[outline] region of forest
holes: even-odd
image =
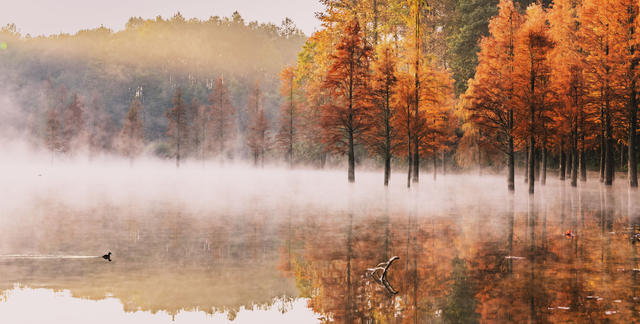
[[[295,27],[293,20],[285,18],[280,26],[245,21],[237,11],[230,17],[212,17],[206,21],[186,18],[179,13],[168,19],[131,18],[122,32],[102,27],[69,35],[40,36],[22,35],[13,23],[2,28],[0,58],[3,82],[22,111],[22,119],[14,123],[33,145],[49,151],[52,163],[76,155],[120,154],[132,161],[145,154],[175,160],[177,167],[191,160],[248,161],[258,166],[281,163],[290,167],[347,167],[347,180],[354,183],[356,166],[383,171],[383,184],[388,185],[392,172],[405,174],[408,188],[430,169],[435,181],[438,173],[473,171],[506,174],[508,191],[516,190],[516,173],[521,174],[530,194],[550,176],[570,182],[572,187],[593,177],[609,187],[617,176],[637,188],[637,81],[639,77],[637,45],[638,4],[634,1],[562,0],[551,2],[472,0],[321,0],[324,10],[315,14],[323,26],[308,37]]]

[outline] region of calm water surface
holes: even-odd
[[[61,173],[44,180],[6,190],[0,222],[0,323],[169,323],[286,323],[327,322],[352,323],[531,322],[640,322],[640,242],[634,244],[633,235],[640,232],[639,192],[627,190],[622,180],[609,190],[595,181],[575,188],[554,179],[529,197],[522,182],[515,195],[507,195],[502,177],[448,176],[426,181],[409,192],[401,182],[384,191],[379,174],[362,174],[356,186],[347,185],[342,173],[302,171],[290,174],[254,175],[244,182],[233,182],[233,175],[204,177],[186,171],[154,184],[155,189],[144,191],[141,185],[151,174],[132,180],[117,179],[113,189],[95,185],[106,179],[88,181],[69,193],[55,190],[64,180]],[[400,257],[388,270],[388,281],[399,293],[394,296],[367,275],[367,269],[394,256]],[[111,250],[113,262],[96,257]]]

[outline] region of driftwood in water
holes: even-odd
[[[367,269],[367,272],[371,278],[373,278],[376,282],[384,287],[390,294],[394,295],[398,293],[390,284],[387,279],[386,275],[389,268],[395,260],[397,260],[400,258],[398,256],[394,256],[386,262],[378,264],[376,267]],[[381,272],[379,276],[375,276],[379,272]]]

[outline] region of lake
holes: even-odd
[[[441,175],[435,181],[425,172],[419,185],[407,190],[403,173],[393,174],[390,188],[383,188],[381,172],[356,172],[356,185],[347,184],[345,172],[206,165],[194,163],[177,170],[169,163],[143,161],[130,166],[127,162],[109,161],[45,164],[5,161],[0,179],[4,185],[0,192],[0,323],[61,323],[319,323],[323,322],[358,323],[541,322],[640,322],[640,243],[634,237],[640,230],[638,191],[628,189],[622,178],[611,188],[603,187],[596,179],[572,188],[569,183],[551,179],[530,197],[521,176],[517,178],[515,194],[508,194],[503,176]],[[385,277],[394,294],[367,270],[394,257],[400,258],[389,266]],[[113,253],[111,262],[100,257],[109,251]]]

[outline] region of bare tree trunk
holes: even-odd
[[[574,126],[574,129],[572,130],[571,143],[571,153],[572,157],[571,162],[571,186],[576,188],[577,184],[578,164],[577,143],[577,126]]]
[[[582,182],[586,182],[587,180],[586,166],[584,137],[584,133],[582,133],[581,136],[581,141],[579,155],[580,178],[581,183]]]
[[[572,144],[571,142],[569,148],[568,153],[568,157],[566,163],[566,172],[569,177],[571,176],[572,169],[573,163],[573,151]]]
[[[535,174],[535,139],[533,134],[529,134],[529,143],[528,166],[528,175],[529,183],[528,181],[529,187],[529,194],[533,194],[534,192]]]
[[[348,163],[348,181],[351,183],[355,182],[355,162],[354,143],[353,132],[350,131],[349,134]]]
[[[634,75],[631,84],[631,93],[629,97],[629,121],[628,156],[628,170],[629,186],[633,188],[638,187],[637,162],[636,142],[637,120],[637,111],[638,105],[637,98],[636,79]],[[638,65],[638,59],[634,58],[631,63],[630,69],[632,74],[636,73],[635,69]],[[634,56],[636,48],[632,45],[631,50],[631,55]],[[636,22],[637,18],[635,16],[632,21]],[[632,34],[634,30],[632,29]]]
[[[637,116],[637,103],[635,87],[635,82],[633,82],[632,87],[632,94],[630,100],[629,134],[628,137],[628,171],[629,185],[634,188],[638,187],[637,156],[636,148]]]
[[[509,135],[508,146],[508,180],[507,178],[508,186],[508,191],[513,192],[515,189],[515,177],[514,154],[514,145],[513,136]]]
[[[600,139],[601,137],[600,146],[600,181],[602,184],[605,180],[605,163],[606,165],[605,150],[606,144],[605,137],[604,126],[603,124],[601,131]],[[603,121],[604,117],[603,118],[604,112],[601,112],[601,121]]]
[[[564,141],[561,137],[560,144],[560,148],[559,177],[560,180],[564,181],[566,176],[566,155],[564,145]]]
[[[543,143],[542,154],[542,166],[541,179],[541,183],[542,185],[546,185],[547,167],[547,154],[546,141],[545,139]]]
[[[433,161],[433,180],[436,181],[437,177],[437,151],[434,150]]]
[[[535,164],[535,171],[534,169],[535,175],[535,181],[540,181],[540,179],[541,171],[540,173],[541,167],[541,150],[538,148],[534,150]]]
[[[390,175],[390,168],[391,168],[390,164],[391,158],[391,138],[390,115],[390,99],[389,101],[390,94],[388,89],[386,94],[385,117],[385,154],[384,158],[385,160],[384,181],[384,185],[388,186]],[[376,43],[377,41],[377,28],[375,32],[376,36]],[[375,0],[374,1],[374,8],[375,6]],[[376,28],[376,26],[373,27]]]
[[[525,163],[524,182],[527,183],[528,183],[529,177],[529,162],[530,148],[528,144],[527,146],[525,156]]]
[[[612,132],[611,117],[609,110],[609,102],[606,103],[605,118],[606,123],[605,126],[606,145],[605,150],[605,185],[610,186],[613,184],[614,169],[613,148],[614,144]]]

